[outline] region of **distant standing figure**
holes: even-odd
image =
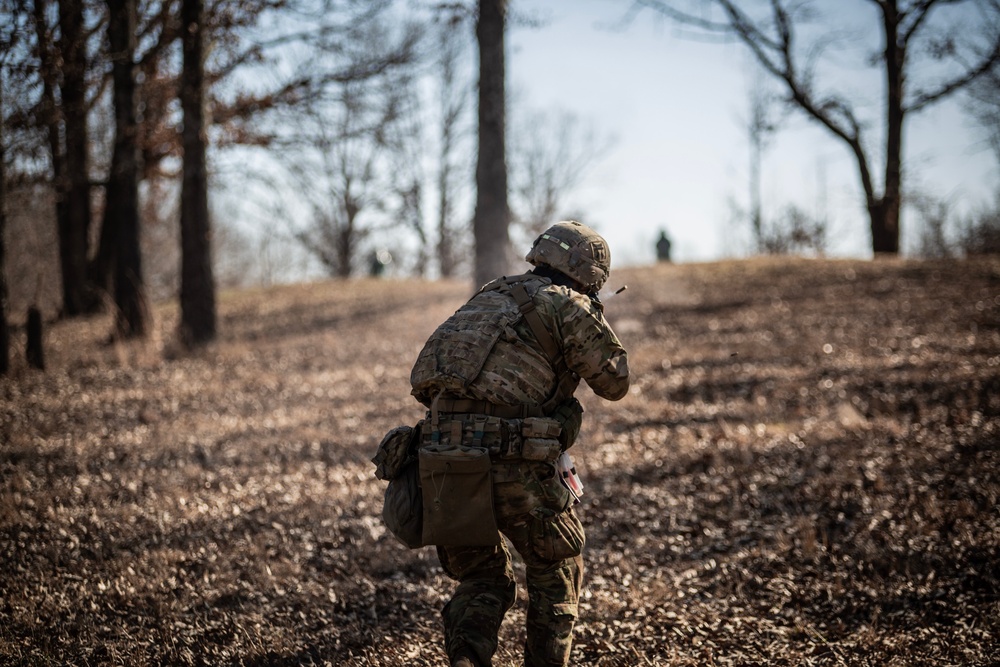
[[[656,244],[657,256],[659,261],[670,262],[671,260],[671,243],[665,231],[661,230],[659,238]]]
[[[378,277],[382,276],[386,268],[392,261],[392,255],[386,250],[379,251],[373,250],[369,258],[369,273],[371,277]]]

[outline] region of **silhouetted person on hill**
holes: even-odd
[[[658,261],[671,262],[671,243],[665,231],[661,230],[659,239],[656,244],[657,255]]]

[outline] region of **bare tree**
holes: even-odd
[[[295,223],[294,236],[331,276],[350,277],[365,241],[373,231],[403,225],[415,231],[426,247],[422,208],[420,158],[414,147],[420,145],[422,130],[415,120],[417,96],[411,70],[419,37],[417,25],[405,24],[395,31],[377,14],[353,21],[348,29],[349,47],[336,52],[324,50],[308,53],[303,65],[315,77],[303,87],[304,103],[284,110],[271,123],[273,134],[268,143],[287,180],[287,187],[277,187],[278,192],[295,193],[288,206],[303,223]]]
[[[996,63],[988,72],[970,84],[968,91],[967,107],[969,112],[980,126],[998,166],[1000,166],[1000,63]],[[993,10],[984,23],[982,29],[985,41],[992,35],[1000,34],[1000,0],[990,0]]]
[[[109,174],[105,190],[104,212],[97,244],[89,263],[88,272],[91,283],[96,290],[113,293],[115,278],[115,261],[121,243],[116,210],[122,208],[115,205],[115,179],[122,180],[122,159],[134,160],[122,143],[126,135],[139,153],[134,158],[137,182],[149,182],[153,179],[175,179],[176,173],[164,174],[162,166],[168,157],[179,160],[181,155],[179,133],[172,106],[176,102],[178,74],[168,62],[178,60],[170,56],[179,39],[179,4],[177,0],[139,3],[133,10],[130,45],[132,65],[132,89],[133,105],[142,104],[141,120],[133,111],[131,124],[135,126],[126,131],[115,119],[116,136],[111,144]],[[115,93],[126,81],[121,54],[109,41],[115,27],[111,23],[120,19],[114,10],[108,10],[108,51],[105,55],[111,66],[112,105],[116,114],[120,111]]]
[[[1000,166],[1000,63],[970,86],[967,104],[968,110],[978,124],[998,166]],[[983,205],[964,222],[959,241],[960,249],[967,255],[990,254],[1000,254],[1000,187],[996,187],[993,201]],[[983,24],[982,29],[987,40],[991,34],[1000,33],[1000,1],[991,0],[994,11]],[[942,208],[947,213],[944,204]]]
[[[507,8],[507,0],[480,0],[476,31],[479,48],[478,159],[476,173],[477,198],[473,224],[475,243],[475,257],[474,280],[478,286],[508,272],[510,254],[508,189],[505,138],[505,28]]]
[[[393,105],[396,109],[382,136],[388,154],[390,195],[396,204],[390,212],[391,218],[417,238],[417,246],[412,265],[415,274],[421,276],[427,274],[432,252],[430,235],[425,223],[424,196],[425,183],[427,179],[424,155],[427,148],[424,109],[416,92],[418,88],[410,67],[402,67],[396,69],[391,79],[395,79],[390,88],[383,90],[382,96],[394,100]]]
[[[456,174],[462,172],[462,165],[456,165],[456,149],[462,137],[462,122],[469,105],[469,89],[459,70],[467,51],[464,29],[468,15],[462,6],[454,6],[445,10],[438,27],[438,47],[437,54],[439,73],[438,103],[440,115],[440,129],[438,149],[437,194],[438,198],[437,223],[437,256],[439,272],[442,278],[449,278],[454,275],[458,262],[458,241],[463,235],[461,226],[455,222]]]
[[[762,207],[762,162],[769,142],[776,130],[776,125],[772,117],[772,98],[758,76],[750,87],[748,98],[748,115],[746,128],[750,146],[749,159],[749,213],[755,246],[758,251],[764,251],[764,225]]]
[[[600,136],[592,126],[585,125],[575,113],[565,110],[549,111],[526,111],[523,115],[512,113],[517,130],[511,143],[509,167],[512,205],[516,230],[524,234],[529,242],[560,217],[571,217],[567,208],[567,198],[580,184],[587,173],[606,153],[612,144],[611,139]]]
[[[790,103],[829,131],[848,147],[856,163],[870,222],[872,248],[875,253],[898,254],[905,120],[911,115],[949,97],[986,73],[1000,60],[1000,34],[992,35],[989,44],[970,44],[957,25],[947,22],[946,9],[995,10],[995,0],[864,0],[878,12],[882,43],[881,52],[869,61],[880,66],[885,83],[882,126],[884,132],[882,189],[878,191],[874,173],[872,151],[867,127],[850,98],[837,92],[824,93],[817,79],[818,62],[833,31],[827,29],[826,36],[802,47],[799,41],[801,27],[818,12],[810,1],[769,0],[767,13],[755,14],[747,3],[734,0],[633,0],[633,6],[651,8],[677,20],[710,31],[733,35],[748,48],[765,70],[782,83]],[[921,57],[948,63],[950,75],[921,84],[917,79]],[[705,11],[692,10],[694,4]]]
[[[5,242],[7,225],[6,205],[7,199],[6,161],[7,157],[4,129],[6,125],[6,118],[2,117],[5,93],[4,89],[5,69],[5,59],[0,55],[0,375],[6,374],[9,369],[10,351],[10,340],[7,316],[8,304],[8,291],[6,275],[6,246]],[[6,53],[11,41],[4,34],[0,39],[0,52]]]
[[[779,217],[762,226],[759,241],[759,252],[775,255],[810,253],[822,256],[826,249],[826,238],[827,226],[825,220],[811,216],[794,205],[788,205]]]
[[[146,336],[148,326],[148,314],[142,269],[140,245],[139,159],[137,105],[135,73],[135,41],[138,5],[137,0],[106,0],[109,14],[108,40],[113,70],[113,94],[115,117],[115,140],[106,193],[105,214],[102,232],[112,229],[117,240],[114,288],[117,333],[125,338]]]
[[[344,83],[339,108],[316,109],[307,116],[297,114],[300,121],[294,156],[284,162],[295,184],[294,191],[309,205],[309,223],[295,234],[306,249],[318,259],[330,275],[345,278],[352,274],[360,248],[378,222],[379,214],[392,206],[390,199],[396,194],[406,194],[406,187],[395,191],[390,166],[396,163],[393,153],[394,148],[387,140],[392,132],[390,126],[398,122],[395,96],[404,90],[390,86],[379,86],[377,91],[368,87],[373,81]],[[407,214],[420,216],[412,207],[419,203],[411,200],[401,204]]]
[[[60,193],[63,205],[60,227],[60,242],[65,315],[76,315],[93,312],[100,306],[87,279],[87,261],[91,222],[91,189],[89,165],[87,119],[88,115],[87,94],[87,33],[83,0],[60,0],[58,6],[60,37],[58,42],[61,65],[60,105],[62,110],[65,169]]]
[[[910,198],[907,203],[915,209],[921,224],[920,234],[917,240],[916,254],[921,257],[930,258],[944,258],[951,257],[953,253],[952,245],[948,239],[947,230],[953,217],[950,203],[946,200],[939,199],[928,195],[920,195]]]
[[[181,203],[181,237],[182,257],[180,301],[181,309],[180,335],[186,345],[199,345],[213,340],[216,335],[215,285],[213,277],[211,255],[211,229],[208,205],[208,184],[206,158],[205,77],[205,16],[203,0],[183,0],[181,8],[183,65],[180,93],[183,116],[182,144],[184,152]]]
[[[89,35],[85,20],[86,13],[83,0],[63,0],[58,3],[55,25],[50,20],[52,14],[48,0],[35,0],[32,4],[35,38],[35,54],[42,91],[38,112],[41,121],[47,128],[52,180],[55,187],[64,316],[74,316],[92,312],[100,305],[87,279],[87,255],[91,221],[90,182],[87,127],[88,107],[87,99],[88,39]]]
[[[351,275],[358,246],[368,232],[362,225],[364,215],[374,205],[372,192],[379,189],[375,184],[380,146],[356,126],[359,104],[354,98],[356,85],[347,85],[345,92],[343,115],[335,125],[326,114],[314,111],[307,116],[299,115],[300,122],[299,133],[311,137],[311,142],[297,145],[294,157],[290,154],[285,166],[295,185],[294,192],[301,194],[307,203],[309,220],[305,228],[296,231],[295,236],[307,251],[312,253],[330,275],[345,278]]]
[[[5,1],[0,4],[0,13],[9,17],[8,23],[0,27],[0,375],[6,374],[10,367],[10,331],[8,323],[9,295],[7,276],[7,250],[6,239],[8,226],[7,222],[8,184],[7,165],[9,157],[7,132],[8,116],[15,114],[7,103],[7,72],[11,52],[19,47],[17,35],[20,26],[14,15],[14,8]]]

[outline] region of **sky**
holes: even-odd
[[[654,243],[662,228],[671,237],[675,261],[704,261],[747,254],[749,232],[733,211],[748,204],[749,147],[745,123],[750,84],[756,77],[749,52],[736,43],[707,42],[645,10],[626,27],[615,27],[629,4],[618,0],[512,0],[511,11],[543,19],[542,27],[514,27],[508,31],[507,87],[530,107],[570,111],[614,142],[609,153],[593,166],[569,202],[609,240],[616,265],[633,265],[654,262]],[[828,217],[829,256],[870,257],[870,238],[855,164],[845,145],[797,112],[784,115],[762,164],[762,199],[766,213],[793,203],[809,213]],[[950,202],[957,213],[988,203],[1000,177],[993,157],[957,101],[932,107],[909,118],[904,142],[910,186]],[[873,72],[849,71],[843,81],[856,97],[878,104],[879,83]],[[877,19],[868,2],[847,0],[842,5],[848,25]],[[912,216],[903,220],[903,248],[913,242],[916,225]]]

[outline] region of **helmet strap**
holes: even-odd
[[[586,293],[586,287],[571,277],[546,264],[540,264],[531,269],[532,274],[549,279],[554,284],[569,288],[582,293]]]

